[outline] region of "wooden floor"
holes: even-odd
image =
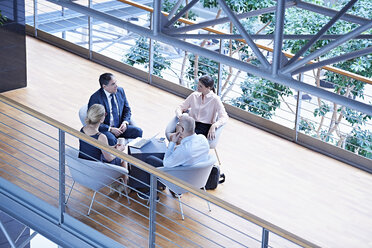
[[[222,169],[227,176],[226,182],[210,193],[299,236],[305,239],[324,247],[372,247],[372,175],[268,133],[235,120],[231,118],[220,139],[218,150],[223,164]],[[81,125],[77,113],[81,105],[87,103],[90,95],[99,88],[98,78],[101,73],[108,71],[116,75],[119,85],[125,88],[137,124],[144,129],[144,134],[150,135],[156,132],[163,132],[168,121],[173,117],[175,108],[183,99],[168,93],[52,46],[28,37],[27,41],[28,87],[4,93],[4,95],[39,111],[76,129],[80,129]],[[103,229],[96,225],[97,230]]]

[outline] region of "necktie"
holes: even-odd
[[[111,96],[110,94],[111,98],[112,112],[114,124],[115,127],[119,127],[119,118],[118,109],[114,98],[115,94],[111,94]]]

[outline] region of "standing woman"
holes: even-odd
[[[212,77],[208,75],[203,75],[205,76],[200,77],[197,87],[197,91],[189,95],[182,104],[177,107],[176,111],[176,115],[178,118],[182,118],[182,115],[187,113],[190,116],[195,120],[195,133],[204,135],[210,140],[215,139],[215,135],[216,129],[225,124],[229,118],[223,105],[219,97],[215,94],[214,81]]]
[[[86,124],[80,131],[97,140],[104,144],[108,145],[108,141],[107,137],[98,130],[101,123],[103,123],[106,114],[104,106],[100,104],[94,104],[87,110]],[[125,163],[121,159],[116,157],[111,154],[92,145],[84,141],[79,140],[79,158],[90,160],[107,162],[113,164],[120,166],[124,166],[125,168]],[[124,151],[125,147],[126,146],[118,144],[113,147],[120,151]]]

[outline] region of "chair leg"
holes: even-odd
[[[211,212],[210,204],[208,200],[207,203],[209,212]],[[205,186],[204,188],[203,186],[203,190],[206,192]]]
[[[177,196],[179,203],[181,213],[182,219],[183,220],[184,220],[184,216],[183,211],[181,200],[179,195],[177,195]]]
[[[88,211],[87,216],[89,216],[93,203],[97,192],[95,191],[92,198],[90,206]]]
[[[69,199],[71,193],[75,183],[75,182],[74,180],[70,190],[67,198],[65,202],[65,204],[66,206]]]
[[[215,153],[219,164],[221,167],[221,162],[217,152],[217,150],[218,149],[214,148]]]
[[[124,183],[124,181],[121,183],[123,183],[124,189],[125,194],[128,202],[129,205],[130,203],[130,201],[128,192],[128,188],[127,184]]]

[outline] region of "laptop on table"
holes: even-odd
[[[143,138],[139,137],[133,140],[128,143],[128,146],[133,147],[139,149],[140,149],[146,145],[160,133],[157,133],[150,138]]]

